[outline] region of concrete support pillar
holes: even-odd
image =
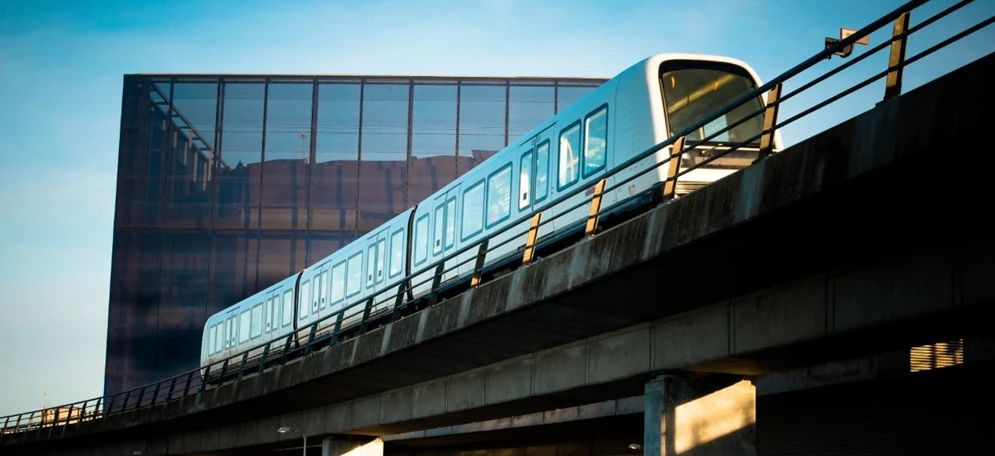
[[[329,438],[325,438],[322,442],[322,456],[383,456],[383,441],[379,438],[364,442],[359,440],[346,440]]]
[[[658,377],[645,384],[644,433],[643,456],[755,456],[755,388],[749,381],[696,379],[667,374]]]

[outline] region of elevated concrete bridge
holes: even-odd
[[[858,360],[916,345],[956,339],[962,341],[966,364],[986,363],[995,294],[995,224],[990,217],[993,197],[990,135],[995,97],[990,75],[995,73],[994,53],[948,75],[894,99],[731,176],[456,297],[285,366],[173,402],[69,426],[2,436],[1,454],[133,454],[226,454],[299,447],[300,436],[278,434],[275,429],[289,425],[328,446],[355,437],[359,443],[380,435],[388,442],[459,434],[459,426],[500,428],[502,420],[538,420],[555,410],[590,418],[642,414],[645,429],[662,429],[679,405],[720,390],[736,424],[718,447],[739,454],[752,447],[765,387],[772,393],[818,383],[809,366],[848,359],[865,376],[882,370]],[[651,431],[642,443],[647,449],[676,444]]]

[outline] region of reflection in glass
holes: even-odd
[[[509,89],[508,116],[509,127],[508,142],[513,143],[554,115],[554,86],[516,86],[512,85]]]
[[[286,229],[307,228],[306,216],[307,176],[310,151],[311,121],[311,105],[313,84],[295,83],[276,84],[270,83],[267,96],[268,100],[266,108],[265,157],[261,201],[261,221],[263,229]]]
[[[261,179],[263,113],[265,85],[260,83],[227,83],[225,88],[221,151],[221,156],[226,165],[217,169],[217,202],[215,214],[215,228],[256,228],[258,224],[259,190]]]
[[[506,93],[507,89],[505,85],[468,85],[461,86],[460,102],[457,174],[461,175],[488,158],[505,146],[505,125]]]
[[[405,199],[408,119],[408,84],[367,84],[364,88],[362,111],[362,143],[359,185],[359,231],[368,231],[379,226],[407,207]]]
[[[557,88],[557,113],[562,111],[595,89],[597,87],[583,86],[564,86],[562,85]]]
[[[505,115],[513,136],[548,118],[548,88],[517,79],[511,82],[462,78],[462,85],[440,79],[389,80],[382,78],[318,77],[304,79],[271,77],[269,83],[255,76],[204,77],[128,75],[124,78],[104,392],[115,393],[193,369],[198,363],[205,318],[330,255],[400,211],[419,202],[505,145]],[[469,190],[469,202],[445,208],[460,217],[443,218],[443,242],[484,226],[486,179]],[[392,232],[382,254],[378,243],[377,258],[388,258],[384,275],[402,274],[403,243]],[[545,189],[545,170],[556,165],[542,146],[536,151],[535,198]],[[428,216],[417,223],[416,259],[427,257],[432,228]],[[215,344],[230,342],[221,326]],[[360,156],[362,160],[363,192],[359,194]],[[362,227],[357,223],[359,208],[363,210]],[[340,279],[343,283],[352,275],[344,270]]]
[[[320,83],[318,91],[317,124],[317,137],[315,163],[311,168],[311,229],[348,233],[349,238],[355,234],[356,225],[359,164],[360,83]]]
[[[434,192],[454,180],[456,175],[456,162],[457,87],[453,85],[437,85],[421,84],[413,87],[411,158],[408,164],[409,205],[422,201]]]

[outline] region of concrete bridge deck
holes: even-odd
[[[271,447],[291,438],[271,431],[291,424],[313,436],[340,434],[384,435],[534,412],[637,395],[654,372],[680,370],[754,375],[955,333],[981,331],[995,297],[995,245],[987,212],[994,192],[988,183],[992,160],[986,136],[994,119],[995,92],[988,81],[995,67],[995,53],[877,107],[725,179],[457,297],[299,361],[244,380],[166,404],[61,429],[3,436],[3,454],[34,453],[63,446],[121,445],[130,441],[149,443],[150,454],[205,452]]]

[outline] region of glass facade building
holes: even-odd
[[[605,81],[601,79],[422,77],[125,75],[124,79],[104,393],[112,394],[190,370],[198,365],[202,327],[207,317],[321,259],[430,195]]]

